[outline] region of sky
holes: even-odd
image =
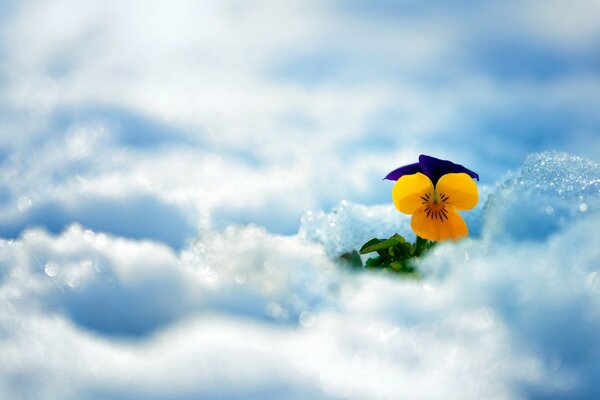
[[[0,352],[8,361],[0,362],[0,393],[18,393],[26,400],[47,392],[53,398],[230,398],[242,395],[259,398],[396,398],[405,388],[412,397],[439,398],[444,392],[476,398],[536,398],[600,393],[588,374],[600,368],[560,340],[545,343],[539,336],[543,329],[575,319],[582,329],[565,337],[600,348],[590,334],[597,326],[597,314],[587,315],[598,300],[591,238],[580,231],[595,232],[600,146],[600,3],[592,0],[563,1],[313,1],[137,1],[9,0],[0,4],[0,294]],[[433,279],[420,285],[371,276],[346,276],[333,259],[374,236],[400,232],[410,238],[409,220],[392,209],[391,182],[381,179],[398,166],[415,162],[421,153],[451,160],[480,173],[480,204],[466,219],[472,234],[467,242],[443,248],[423,265]],[[501,288],[512,286],[525,292],[524,307],[540,319],[530,325]],[[383,349],[385,333],[420,343],[408,353],[401,343]],[[462,390],[451,382],[476,371],[482,382]],[[542,260],[518,282],[516,268],[526,268],[519,255]],[[569,254],[556,243],[579,236],[577,255]],[[483,265],[481,275],[460,270],[472,248],[471,264]],[[434,348],[447,355],[445,368],[420,347]],[[402,313],[402,301],[413,295],[426,302]],[[361,371],[382,381],[343,383]],[[260,360],[257,368],[235,365],[235,358]],[[389,307],[370,301],[379,292],[389,295]],[[487,333],[468,345],[466,337],[476,336],[481,318]],[[469,309],[463,287],[480,294]],[[543,320],[542,310],[556,311],[560,322]],[[561,271],[553,259],[564,259],[573,274]],[[80,361],[71,358],[65,340],[76,346]],[[563,291],[550,283],[562,279],[573,284]],[[512,263],[505,276],[494,270],[505,261]],[[470,365],[457,362],[465,354],[477,355]],[[398,381],[380,372],[386,370],[405,376]],[[182,364],[197,369],[178,376]],[[429,299],[424,288],[441,287]],[[538,299],[545,291],[559,300]],[[415,372],[409,369],[410,360],[420,361]],[[438,382],[426,389],[425,376]]]

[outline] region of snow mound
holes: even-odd
[[[231,312],[273,322],[288,324],[303,323],[302,318],[325,306],[330,291],[336,288],[337,270],[319,246],[293,236],[289,237],[269,234],[262,228],[253,226],[241,227],[230,226],[222,233],[208,233],[181,255],[181,265],[203,277],[210,298],[205,300],[210,308],[225,312]]]
[[[374,237],[387,237],[397,232],[407,237],[415,237],[410,228],[410,216],[398,213],[392,205],[368,206],[351,203],[347,201],[343,201],[329,213],[322,211],[315,212],[309,211],[302,216],[299,231],[300,237],[322,244],[329,256],[335,257],[358,248],[368,240]]]
[[[409,219],[389,206],[370,207],[344,202],[332,212],[306,213],[298,235],[279,236],[255,226],[230,226],[222,232],[206,231],[179,253],[164,244],[143,240],[126,239],[72,225],[58,236],[39,229],[28,229],[19,239],[0,242],[0,398],[228,398],[295,399],[450,398],[475,399],[562,398],[597,398],[600,394],[600,340],[596,334],[600,329],[600,250],[596,243],[600,233],[600,215],[597,211],[598,164],[557,152],[530,156],[521,169],[496,188],[483,188],[481,203],[467,222],[481,227],[482,233],[456,243],[442,243],[418,264],[425,277],[420,281],[373,273],[350,274],[332,262],[332,257],[356,247],[368,238],[399,232],[409,237]],[[532,199],[556,210],[544,219],[564,218],[550,229],[532,214]],[[515,214],[514,225],[499,222]]]
[[[503,237],[518,240],[541,240],[567,226],[574,221],[598,211],[600,204],[600,164],[589,160],[559,152],[547,152],[528,156],[520,170],[502,184],[490,199],[485,208],[485,233],[497,239]]]
[[[231,313],[279,323],[299,324],[301,316],[321,307],[332,284],[332,265],[316,245],[293,238],[269,235],[258,227],[229,228],[222,234],[211,233],[178,255],[168,246],[148,241],[134,241],[94,232],[74,224],[60,235],[55,237],[42,230],[28,230],[19,241],[0,241],[1,288],[5,299],[20,308],[23,313],[35,310],[63,314],[82,327],[103,334],[121,336],[144,336],[193,314],[218,312]]]

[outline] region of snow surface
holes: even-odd
[[[600,166],[600,82],[598,58],[600,1],[594,0],[439,2],[372,0],[154,1],[0,0],[0,399],[475,399],[600,398],[600,275]],[[441,245],[418,266],[425,276],[419,281],[372,273],[351,273],[335,259],[372,238],[398,232],[412,239],[408,217],[395,211],[390,200],[391,183],[380,179],[392,169],[413,162],[422,153],[458,162],[479,173],[480,202],[474,210],[463,213],[471,234],[465,241]]]
[[[255,226],[240,226],[205,234],[180,251],[153,241],[128,239],[71,225],[57,236],[42,229],[27,229],[19,239],[0,241],[0,335],[0,390],[3,398],[227,398],[538,398],[543,397],[592,398],[600,394],[600,337],[600,247],[600,165],[562,152],[529,155],[521,169],[492,191],[479,217],[483,234],[457,243],[442,244],[418,266],[426,274],[422,282],[374,273],[352,274],[335,263],[332,257],[376,234],[406,230],[407,218],[394,216],[392,206],[364,206],[345,202],[329,214],[306,214],[299,235],[279,236]],[[543,215],[559,217],[561,224],[532,223]],[[511,226],[497,221],[511,213]],[[375,227],[377,221],[388,221],[379,232]]]

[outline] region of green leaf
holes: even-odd
[[[383,260],[379,256],[368,258],[365,264],[366,267],[369,268],[377,267],[383,263]]]
[[[364,251],[363,250],[373,245],[380,243],[384,241],[384,239],[373,238],[366,242],[359,250],[360,254],[366,254],[362,252]]]
[[[383,263],[377,267],[380,268],[384,270],[388,270],[390,267],[390,263],[389,263],[385,262],[387,263]]]
[[[414,251],[413,253],[415,257],[419,257],[420,256],[425,252],[431,249],[437,243],[434,241],[430,241],[421,237],[417,236],[416,241],[414,247]]]
[[[405,267],[404,262],[400,261],[397,261],[390,263],[390,266],[394,271],[399,272],[406,268]]]
[[[413,252],[413,247],[410,243],[406,242],[404,242],[394,247],[395,252],[396,256],[396,259],[405,259],[411,257]]]
[[[366,243],[360,250],[360,254],[364,254],[376,251],[385,250],[405,242],[405,240],[401,235],[395,234],[387,240],[372,239]]]
[[[342,256],[343,259],[354,260],[355,263],[360,257],[359,253],[363,254],[376,252],[378,254],[366,260],[364,268],[369,269],[375,269],[381,272],[390,273],[400,275],[405,278],[411,278],[420,279],[420,275],[413,265],[413,261],[424,254],[436,245],[436,242],[417,237],[415,244],[407,242],[401,235],[395,234],[387,239],[374,238],[370,240],[362,246],[359,252],[348,253]]]

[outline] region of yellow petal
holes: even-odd
[[[436,205],[422,206],[413,216],[411,220],[411,226],[414,232],[419,236],[426,239],[436,241],[451,240],[455,240],[468,235],[468,229],[462,217],[452,207],[445,205]]]
[[[438,181],[435,189],[438,201],[448,204],[459,210],[468,210],[474,207],[478,201],[478,192],[477,187],[473,179],[465,173],[450,173],[442,176]]]
[[[425,175],[421,173],[414,173],[416,174],[404,175],[398,179],[392,190],[392,196],[394,204],[399,211],[408,214],[412,214],[424,204],[433,199],[434,188],[430,179]]]

